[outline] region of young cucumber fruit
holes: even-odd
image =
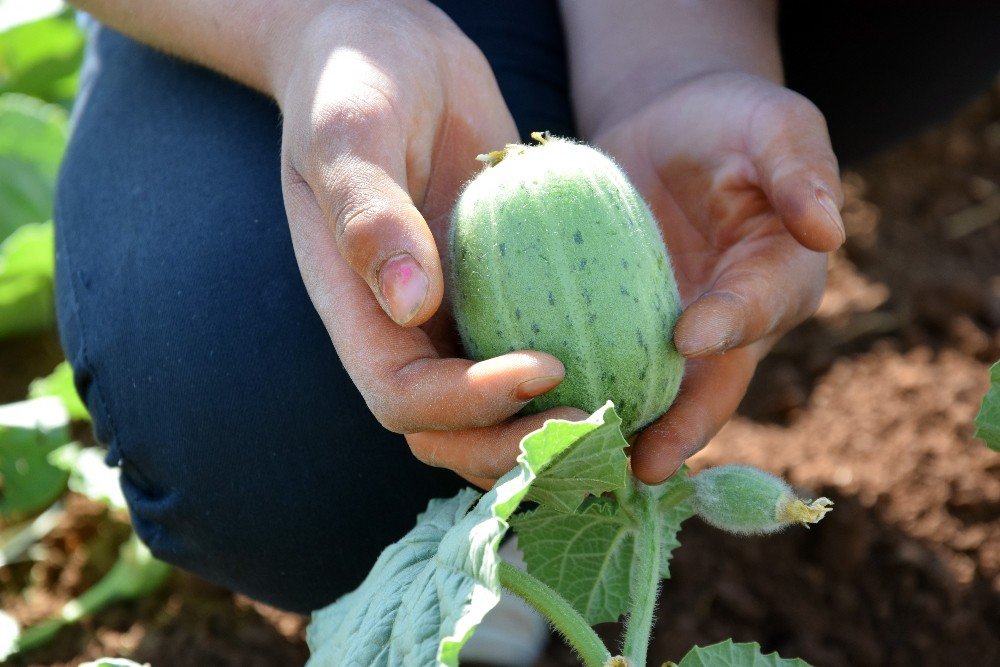
[[[685,363],[671,341],[681,305],[668,254],[651,211],[617,165],[600,151],[586,145],[535,134],[538,146],[513,145],[481,158],[489,165],[465,187],[453,212],[450,243],[454,314],[467,353],[479,360],[518,350],[539,350],[557,356],[566,368],[566,377],[556,389],[533,400],[525,409],[534,413],[563,404],[592,412],[611,399],[620,413],[624,435],[631,435],[664,413],[676,397]]]
[[[834,504],[828,498],[822,497],[808,503],[797,497],[785,481],[759,469],[743,465],[725,465],[705,470],[693,478],[694,493],[693,504],[696,513],[705,521],[716,528],[739,535],[756,535],[776,532],[796,522],[805,526],[820,521]]]

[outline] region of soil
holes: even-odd
[[[836,510],[819,526],[766,538],[734,538],[692,520],[686,524],[660,604],[650,664],[681,658],[690,646],[734,637],[822,667],[904,665],[1000,665],[1000,457],[972,438],[972,422],[987,385],[987,368],[1000,354],[1000,85],[953,119],[845,174],[848,244],[832,258],[828,289],[817,316],[787,336],[761,366],[739,414],[691,465],[695,468],[726,462],[747,462],[786,476],[805,495],[833,498]],[[161,667],[179,665],[301,665],[306,657],[303,617],[271,610],[178,571],[160,594],[137,602],[122,603],[63,633],[49,646],[9,663],[13,665],[74,665],[101,655],[123,655]],[[0,603],[21,622],[35,621],[90,584],[109,563],[125,531],[98,505],[72,497],[59,527],[46,541],[43,561],[0,569]],[[11,401],[22,395],[29,379],[48,371],[59,357],[53,338],[0,343],[0,398]],[[578,664],[564,647],[553,641],[538,667]],[[46,584],[30,599],[20,594],[29,580]]]

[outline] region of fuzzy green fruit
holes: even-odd
[[[739,465],[726,465],[705,470],[693,478],[694,491],[693,504],[696,513],[705,521],[715,527],[734,534],[749,535],[773,533],[795,523],[807,526],[822,519],[833,503],[824,497],[808,503],[798,498],[784,480],[751,466]]]
[[[563,404],[594,412],[608,400],[615,401],[627,437],[662,415],[676,397],[685,363],[671,341],[681,304],[667,251],[650,210],[619,168],[600,151],[582,144],[535,135],[539,146],[513,145],[483,158],[489,165],[465,188],[454,209],[450,247],[455,318],[467,352],[475,359],[489,358],[517,350],[538,350],[557,356],[566,367],[566,378],[556,389],[533,400],[525,409],[534,413]]]

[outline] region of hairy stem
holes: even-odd
[[[632,608],[627,620],[623,653],[630,667],[642,667],[646,665],[647,652],[660,579],[659,570],[660,552],[662,538],[656,503],[647,487],[638,483],[639,524],[640,529],[637,533],[633,565],[633,579],[630,585]]]
[[[501,560],[498,571],[501,584],[508,590],[522,598],[542,614],[566,640],[569,645],[578,653],[587,667],[601,667],[611,660],[611,655],[599,637],[583,617],[557,592],[535,577]]]
[[[693,497],[695,492],[695,488],[691,478],[687,477],[687,473],[682,471],[680,474],[684,475],[682,480],[661,496],[657,504],[658,513],[665,513],[669,511],[679,504]]]

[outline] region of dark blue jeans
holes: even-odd
[[[109,30],[94,26],[71,138],[57,193],[57,290],[61,337],[80,391],[93,415],[97,437],[109,446],[109,461],[122,467],[122,482],[137,532],[158,557],[259,600],[300,612],[319,608],[358,584],[384,546],[405,534],[430,498],[451,495],[463,482],[447,472],[426,467],[412,458],[402,437],[383,430],[373,418],[340,363],[302,285],[292,251],[279,184],[280,116],[272,101],[205,70],[159,54]],[[456,0],[439,2],[486,53],[522,134],[541,129],[573,135],[562,34],[554,2],[473,3]],[[879,113],[856,113],[832,103],[824,107],[837,136],[851,137],[878,123]],[[967,85],[963,96],[986,84],[1000,62],[985,63],[976,51],[969,63],[953,66],[956,72],[987,72]],[[795,40],[808,54],[823,30],[809,19],[794,27]],[[848,72],[854,81],[904,77],[869,67],[870,72]],[[802,90],[819,94],[832,82],[802,77]],[[982,21],[982,39],[992,38],[987,27],[997,22]],[[881,114],[904,106],[883,104]],[[890,132],[874,132],[883,143]],[[863,47],[847,41],[851,53]],[[930,85],[925,99],[937,99]],[[874,31],[883,43],[887,32]]]

